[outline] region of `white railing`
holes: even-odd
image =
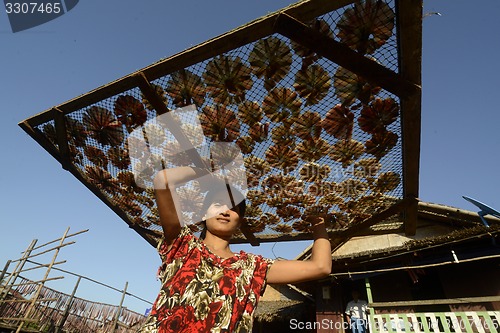
[[[388,332],[403,333],[411,332],[420,333],[426,333],[430,332],[437,333],[500,333],[500,311],[481,311],[475,312],[470,311],[466,312],[436,312],[385,314],[374,314],[370,315],[370,333],[384,333]]]

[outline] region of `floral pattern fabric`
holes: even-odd
[[[140,330],[139,333],[155,333],[174,332],[178,333],[209,332],[219,333],[228,332],[250,332],[252,328],[252,314],[265,287],[265,278],[272,261],[243,251],[228,258],[221,258],[210,251],[203,242],[194,235],[186,225],[181,231],[169,250],[162,240],[158,245],[158,251],[163,263],[158,272],[162,287],[146,322]]]

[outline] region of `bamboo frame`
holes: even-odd
[[[70,228],[68,227],[61,238],[60,237],[59,247],[54,248],[54,254],[52,260],[49,265],[45,274],[34,295],[32,296],[31,301],[24,315],[24,318],[29,319],[32,314],[35,305],[40,295],[44,283],[50,279],[57,279],[55,278],[48,278],[50,271],[56,260],[60,250],[64,245],[68,245],[75,242],[69,242],[71,243],[64,244],[65,239],[68,234]],[[23,320],[18,327],[16,333],[20,333],[25,323]],[[48,250],[41,253],[47,252],[52,250]]]
[[[36,247],[37,240],[33,240],[27,249],[22,252],[22,259],[16,260],[17,264],[13,272],[7,274],[7,269],[13,261],[9,261],[2,272],[7,276],[5,285],[2,291],[7,299],[0,299],[0,304],[8,304],[7,308],[2,306],[1,320],[8,321],[0,325],[12,331],[24,332],[28,323],[38,323],[38,330],[44,331],[49,325],[48,320],[56,318],[55,329],[60,332],[63,328],[65,321],[70,321],[69,326],[82,324],[84,328],[88,328],[93,331],[97,324],[93,318],[80,317],[75,313],[81,313],[83,307],[87,314],[99,305],[104,320],[112,317],[117,319],[115,327],[121,327],[125,328],[124,332],[130,332],[135,330],[131,325],[141,322],[146,317],[140,314],[123,307],[123,300],[127,294],[148,303],[153,304],[130,293],[125,290],[120,290],[80,275],[65,271],[56,267],[62,261],[56,261],[59,251],[69,244],[64,242],[68,238],[87,231],[81,231],[70,235],[68,227],[63,237]],[[82,278],[120,292],[122,296],[120,307],[108,304],[93,302],[78,298],[75,306],[75,293]],[[70,296],[44,286],[45,282],[63,278],[62,276],[49,278],[48,274],[52,269],[78,276],[78,280]],[[27,262],[35,265],[34,269],[46,267],[47,269],[43,278],[36,281],[32,281],[20,276],[18,273],[32,269],[23,269]],[[49,264],[41,264],[28,259],[39,254],[33,251],[46,253],[51,250],[54,254]],[[14,290],[22,297],[32,295],[29,299],[19,298],[10,291]],[[112,331],[107,322],[105,328],[107,333]],[[15,282],[17,278],[22,279],[19,284]],[[50,246],[56,242],[60,243],[56,246]],[[43,247],[52,247],[48,251]],[[17,286],[22,288],[12,289]]]

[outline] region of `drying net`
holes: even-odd
[[[178,117],[176,126],[192,143],[204,166],[214,169],[212,145],[219,142],[230,143],[235,149],[223,150],[229,162],[234,160],[234,154],[240,154],[245,168],[229,170],[240,180],[243,174],[246,181],[236,184],[247,195],[246,224],[258,239],[269,239],[309,232],[307,216],[326,216],[331,230],[347,228],[402,199],[402,170],[401,121],[398,97],[327,59],[279,34],[274,34],[186,68],[181,68],[152,82],[152,86],[170,111],[189,106],[199,116],[192,119]],[[96,186],[110,203],[125,213],[127,222],[154,231],[160,231],[158,211],[154,199],[152,178],[158,169],[197,164],[184,152],[178,137],[158,120],[162,115],[157,112],[138,87],[121,93],[65,115],[65,119],[71,162],[86,181]],[[310,27],[398,73],[398,58],[394,3],[370,0],[353,4],[321,16],[307,23]],[[196,230],[204,193],[195,181],[177,189],[179,197],[186,202],[197,203],[182,210],[182,218]],[[58,147],[54,120],[39,125],[37,129]],[[142,140],[142,144],[134,144],[134,140]]]

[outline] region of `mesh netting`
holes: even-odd
[[[345,228],[350,224],[367,218],[402,198],[402,161],[400,108],[398,97],[279,34],[275,34],[162,77],[150,83],[170,111],[193,103],[199,112],[204,135],[198,154],[204,159],[211,158],[203,149],[215,142],[234,142],[244,155],[248,190],[246,223],[257,238],[309,232],[307,217],[320,215],[329,217],[331,229]],[[161,230],[152,186],[140,186],[134,174],[141,162],[141,170],[149,169],[152,176],[157,166],[170,167],[193,164],[188,161],[162,159],[166,151],[178,144],[171,134],[161,134],[162,142],[156,142],[155,158],[137,162],[130,151],[130,134],[159,115],[137,87],[70,113],[65,117],[71,161],[88,182],[93,184],[115,205],[126,214],[130,222],[152,230]],[[395,34],[394,4],[377,1],[364,1],[324,15],[306,24],[392,70],[398,72],[397,40]],[[177,192],[184,200],[203,200],[203,193],[197,192],[196,184],[190,183]],[[37,126],[39,130],[57,147],[54,121]],[[197,230],[196,212],[185,211],[185,217]],[[182,129],[189,135],[190,128],[187,123]]]

